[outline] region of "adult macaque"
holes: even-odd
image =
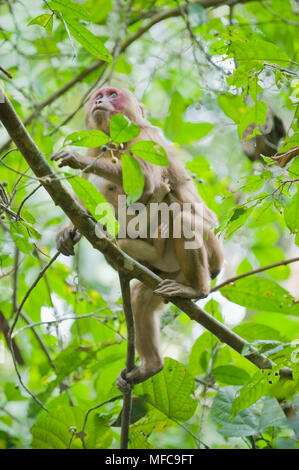
[[[131,383],[142,382],[162,369],[163,363],[159,342],[159,318],[158,313],[167,298],[178,296],[186,298],[196,298],[208,296],[210,289],[210,280],[218,274],[221,268],[223,257],[221,244],[211,229],[217,222],[216,215],[203,204],[192,179],[174,155],[174,149],[163,137],[158,129],[152,126],[145,118],[143,109],[132,93],[127,90],[108,87],[98,90],[92,97],[87,111],[86,122],[88,128],[101,130],[108,134],[111,116],[120,112],[140,127],[140,133],[137,138],[113,151],[116,161],[112,162],[109,149],[99,159],[96,159],[104,149],[90,149],[85,157],[73,151],[61,151],[51,159],[59,161],[59,167],[68,166],[86,171],[88,179],[93,183],[112,205],[116,208],[118,195],[123,195],[121,153],[129,150],[132,143],[138,140],[151,140],[162,146],[167,152],[169,165],[165,167],[153,165],[137,157],[144,176],[144,191],[139,201],[147,206],[154,201],[162,201],[169,206],[174,202],[181,208],[180,212],[170,218],[169,227],[158,225],[158,238],[148,236],[143,239],[126,238],[119,240],[120,247],[131,256],[153,270],[163,279],[154,292],[138,281],[132,286],[132,306],[135,318],[136,344],[142,364],[126,374],[125,368],[118,377],[118,385],[123,390]],[[74,234],[73,228],[66,228],[58,236],[57,241],[58,247],[62,252],[71,254]],[[183,233],[177,239],[174,234],[174,226],[178,222],[183,226],[192,227],[193,240],[197,241],[194,248],[188,249],[186,242],[190,242],[190,237]],[[187,202],[193,209],[189,212],[184,209]],[[164,230],[169,228],[169,238],[164,238]]]
[[[273,112],[269,107],[267,113],[266,121],[264,125],[259,125],[258,128],[261,133],[247,140],[246,141],[247,136],[251,135],[255,127],[254,123],[250,124],[245,130],[242,139],[243,150],[251,161],[259,160],[261,158],[261,154],[270,157],[276,154],[280,139],[286,135],[286,132],[282,120],[277,116]]]

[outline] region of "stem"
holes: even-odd
[[[228,279],[220,284],[215,286],[211,291],[212,292],[216,291],[227,285],[240,279],[244,278],[248,276],[262,272],[276,267],[293,263],[299,261],[299,257],[298,257],[290,259],[286,260],[285,260],[263,267],[250,271],[234,277]]]
[[[126,369],[128,373],[134,368],[135,350],[135,335],[134,320],[131,303],[130,286],[130,280],[127,276],[120,272],[119,271],[119,276],[123,301],[123,305],[127,327],[127,346]],[[129,440],[129,430],[132,405],[132,397],[133,385],[129,390],[123,393],[123,406],[121,420],[121,436],[120,449],[127,449]]]

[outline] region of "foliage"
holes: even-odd
[[[151,123],[160,127],[168,139],[174,142],[178,155],[192,176],[203,199],[219,218],[217,230],[225,240],[226,263],[222,280],[299,255],[299,158],[282,169],[268,157],[252,163],[245,155],[240,140],[247,125],[255,123],[251,136],[259,135],[269,107],[283,120],[287,133],[279,143],[279,153],[299,145],[298,120],[298,8],[292,0],[249,1],[205,8],[202,1],[136,0],[132,3],[101,0],[32,0],[29,6],[17,0],[0,4],[1,84],[39,148],[49,161],[52,154],[70,146],[80,151],[110,143],[119,146],[139,135],[139,128],[121,115],[113,116],[109,136],[99,131],[84,131],[84,101],[94,87],[106,82],[130,88],[146,106]],[[0,448],[117,448],[119,444],[119,417],[122,405],[116,385],[116,376],[124,365],[126,350],[126,329],[116,274],[83,239],[74,258],[59,257],[44,274],[23,305],[14,331],[15,353],[23,385],[18,380],[7,342],[7,333],[18,308],[36,277],[55,252],[55,234],[67,222],[27,167],[19,151],[2,146],[1,150],[0,221]],[[130,432],[130,448],[194,448],[204,446],[216,448],[298,448],[299,430],[298,368],[299,322],[298,263],[277,266],[226,285],[198,304],[272,360],[275,365],[271,371],[259,370],[242,355],[238,354],[207,331],[202,331],[171,305],[162,321],[163,343],[166,357],[164,371],[134,388],[133,417]],[[137,158],[159,165],[167,165],[166,151],[150,140],[135,143],[122,157],[124,185],[129,203],[138,200],[145,184]],[[76,195],[83,200],[90,213],[114,235],[117,231],[112,213],[107,208],[104,197],[77,171],[61,172],[55,167],[59,176]],[[292,368],[293,380],[281,379],[278,370],[284,367]],[[178,12],[160,21],[161,10]],[[42,411],[34,395],[49,411]],[[7,140],[3,130],[0,146]],[[101,405],[87,416],[88,409]],[[154,17],[152,28],[146,27]]]

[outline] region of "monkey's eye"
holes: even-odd
[[[101,93],[96,96],[96,100],[104,98],[103,97],[103,96]]]
[[[115,186],[111,185],[108,187],[109,192],[110,191],[114,191],[115,190]]]
[[[112,92],[110,95],[110,97],[114,98],[117,97],[117,93],[116,92]]]

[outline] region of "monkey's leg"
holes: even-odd
[[[160,330],[159,309],[163,304],[163,298],[153,294],[152,290],[148,288],[138,281],[133,286],[131,290],[132,306],[134,316],[136,336],[136,345],[141,361],[141,365],[136,367],[131,371],[127,373],[125,368],[122,370],[117,379],[117,386],[123,392],[128,389],[129,384],[134,384],[142,382],[159,372],[163,367],[163,360],[160,348]]]
[[[192,240],[186,237],[183,230],[181,238],[173,238],[175,254],[180,267],[180,273],[175,280],[171,279],[164,279],[157,287],[154,292],[165,297],[173,297],[177,296],[185,298],[204,298],[209,294],[210,288],[210,275],[208,255],[206,247],[204,243],[204,230],[200,223],[193,231],[194,236]],[[183,212],[180,216],[181,217],[182,227],[186,226],[191,229],[192,225],[192,215]],[[191,233],[189,229],[189,234]]]
[[[204,241],[207,251],[210,275],[213,280],[219,273],[221,269],[223,262],[224,256],[223,251],[223,247],[221,242],[218,238],[212,231],[209,231],[205,234]]]

